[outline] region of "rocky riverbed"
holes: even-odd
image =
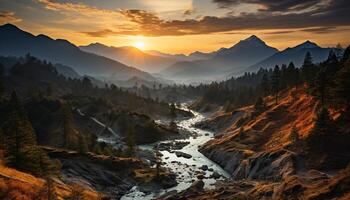
[[[203,183],[202,188],[212,188],[217,180],[223,180],[230,177],[230,175],[218,165],[206,157],[198,151],[201,145],[213,138],[213,133],[209,131],[205,131],[195,127],[193,125],[205,119],[205,116],[193,111],[194,117],[188,119],[176,121],[179,129],[182,129],[190,133],[190,137],[186,139],[169,140],[153,144],[140,146],[141,149],[146,150],[158,150],[161,155],[162,168],[166,168],[171,169],[172,172],[176,174],[176,179],[178,183],[176,186],[165,190],[159,190],[149,194],[144,192],[136,186],[131,189],[130,192],[121,198],[125,200],[130,199],[154,199],[166,193],[171,193],[180,192],[192,186],[196,183],[197,184]],[[163,121],[162,123],[168,123]]]

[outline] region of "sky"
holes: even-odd
[[[344,0],[196,0],[0,0],[0,24],[11,23],[26,31],[35,34],[44,34],[56,39],[59,38],[66,39],[77,45],[85,45],[97,42],[112,46],[136,46],[145,50],[156,50],[168,53],[182,53],[186,54],[196,51],[211,52],[223,47],[229,47],[253,34],[261,38],[269,45],[281,49],[294,46],[308,40],[315,42],[321,46],[328,47],[340,44],[344,47],[350,44],[350,0]]]

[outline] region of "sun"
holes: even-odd
[[[145,43],[140,41],[138,41],[134,43],[134,47],[135,47],[141,50],[144,50],[145,46]]]

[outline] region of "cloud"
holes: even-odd
[[[272,0],[212,0],[221,7],[225,7],[234,6],[240,4],[255,4],[260,6],[256,12],[240,13],[235,15],[217,16],[203,16],[199,18],[191,19],[161,19],[157,13],[139,9],[133,9],[111,10],[99,8],[80,3],[56,2],[52,0],[36,0],[40,3],[44,5],[46,9],[76,14],[71,17],[67,17],[67,21],[74,19],[75,15],[80,15],[86,24],[98,23],[90,20],[96,18],[100,22],[94,26],[94,30],[88,31],[82,33],[95,37],[103,37],[111,35],[133,35],[156,36],[170,36],[189,35],[234,32],[249,30],[269,30],[288,31],[291,29],[305,29],[305,32],[318,33],[335,30],[328,27],[350,26],[350,1],[346,0],[316,0],[282,0],[278,1]],[[194,9],[186,10],[184,14],[188,15],[192,13]]]
[[[92,37],[105,37],[107,36],[116,34],[115,32],[109,29],[105,29],[103,30],[98,31],[86,32],[80,32],[82,33]]]
[[[328,27],[318,27],[303,29],[302,31],[310,33],[322,34],[334,32],[336,29],[336,27],[332,26]]]
[[[17,18],[13,12],[5,11],[0,11],[0,24],[8,23],[12,23],[21,21],[21,19]]]
[[[62,11],[73,12],[78,13],[82,15],[87,15],[96,14],[100,15],[117,13],[117,12],[110,10],[98,8],[86,5],[82,3],[71,3],[67,2],[63,3],[57,2],[50,0],[38,0],[36,1],[44,5],[46,9],[47,9],[55,11]]]
[[[271,12],[278,11],[282,12],[291,11],[298,11],[310,8],[315,6],[321,2],[323,1],[318,0],[268,0],[213,0],[214,3],[217,3],[220,8],[230,8],[236,6],[240,4],[251,4],[260,5],[261,7],[260,11],[267,11]]]

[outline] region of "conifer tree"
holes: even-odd
[[[255,111],[259,113],[260,112],[264,109],[265,106],[264,101],[262,97],[259,97],[256,102],[254,106]]]
[[[63,144],[65,147],[74,148],[75,146],[74,142],[72,139],[72,138],[74,134],[73,115],[70,108],[67,104],[63,104],[65,105],[62,105],[61,111],[63,126]]]
[[[16,111],[13,110],[5,124],[4,129],[4,133],[6,142],[6,146],[5,151],[7,162],[12,166],[16,167],[20,167],[23,163],[23,158],[26,148],[27,147],[36,145],[36,137],[33,129],[29,121],[23,117],[19,115],[20,114]]]
[[[301,68],[301,72],[302,78],[304,82],[309,82],[313,80],[314,75],[315,71],[313,61],[313,59],[310,52],[307,52],[305,56],[303,64]]]
[[[280,70],[278,66],[279,65],[276,65],[273,71],[273,73],[271,79],[272,90],[275,98],[275,102],[277,105],[278,101],[278,95],[280,88]]]
[[[327,80],[327,76],[325,71],[323,70],[322,70],[318,72],[314,81],[313,87],[313,91],[312,93],[320,100],[322,108],[323,107],[324,107],[326,99],[328,95],[328,91],[329,87]]]
[[[308,140],[308,144],[310,148],[317,151],[322,150],[326,150],[327,148],[327,144],[331,139],[332,133],[336,133],[336,127],[335,127],[332,119],[331,118],[327,109],[323,107],[319,112],[316,119],[315,124],[309,135]]]
[[[133,156],[135,152],[135,134],[134,127],[130,124],[128,124],[127,131],[125,137],[125,142],[127,146],[127,155],[129,156]]]
[[[345,112],[346,118],[350,120],[350,61],[347,65],[346,63],[345,66],[340,70],[336,73],[334,83],[335,81],[335,85],[332,92],[333,94],[333,99],[337,105],[337,106],[341,108],[345,108]]]
[[[269,93],[270,87],[269,82],[268,75],[265,73],[262,78],[261,83],[261,88],[264,96],[267,96]]]

